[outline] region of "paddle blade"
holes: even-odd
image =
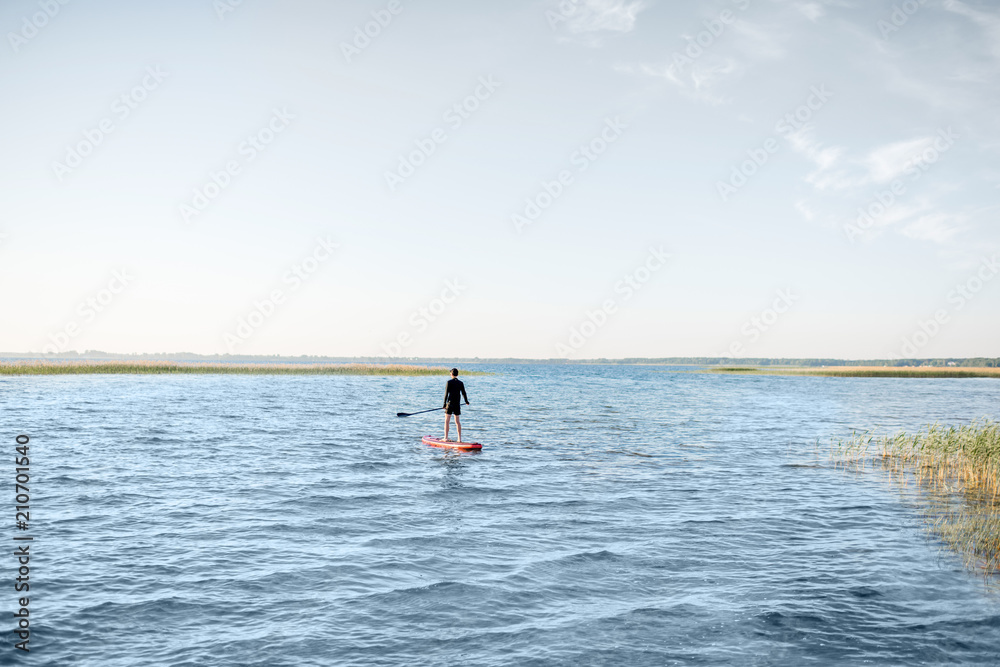
[[[411,415],[409,413],[399,412],[396,413],[396,414],[397,417],[406,417]]]

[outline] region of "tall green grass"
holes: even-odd
[[[443,367],[431,367],[395,364],[258,364],[190,363],[146,361],[83,361],[63,362],[47,361],[34,361],[0,362],[0,375],[69,375],[92,374],[219,374],[256,375],[352,375],[375,376],[447,376],[450,369]],[[464,371],[463,375],[483,375],[488,373],[476,371]]]
[[[801,371],[787,373],[792,374],[833,377],[894,377],[917,378],[982,378],[987,377],[1000,378],[1000,369],[973,369],[951,370],[936,368],[930,368],[926,370],[914,368],[888,368],[884,369],[832,370]]]
[[[965,426],[943,426],[936,424],[914,434],[899,433],[887,436],[859,434],[837,444],[834,455],[839,463],[862,467],[873,465],[889,472],[896,481],[904,483],[915,482],[926,505],[932,530],[965,558],[968,565],[991,574],[1000,573],[1000,423],[990,420],[981,420]]]

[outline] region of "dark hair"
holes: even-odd
[[[459,373],[458,369],[456,368],[452,368],[450,372],[451,376],[457,376]]]

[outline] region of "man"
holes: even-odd
[[[457,379],[459,372],[457,368],[452,368],[450,372],[451,378],[447,383],[444,401],[444,407],[446,415],[445,430],[444,440],[448,442],[451,417],[454,416],[458,432],[458,442],[462,443],[462,428],[460,420],[461,408],[461,399],[464,398],[466,405],[469,405],[464,383]]]

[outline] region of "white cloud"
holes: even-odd
[[[854,185],[854,179],[850,178],[845,170],[830,171],[839,165],[840,158],[845,152],[845,148],[834,146],[825,146],[814,137],[812,124],[806,124],[796,131],[786,135],[786,139],[793,150],[809,159],[816,165],[816,169],[806,177],[806,181],[820,190],[837,190],[846,188]]]
[[[825,15],[825,10],[821,5],[815,2],[805,2],[801,3],[797,3],[796,7],[808,20],[815,22],[820,18]]]
[[[782,44],[782,40],[778,35],[778,29],[774,27],[766,27],[752,23],[746,20],[740,20],[733,25],[732,30],[738,37],[739,48],[749,55],[761,59],[777,59],[783,57],[786,52]]]
[[[883,212],[870,218],[871,227],[864,236],[868,241],[876,238],[885,230],[892,228],[908,238],[942,244],[948,242],[963,229],[965,217],[941,212],[936,204],[937,196],[924,195],[913,198],[907,203],[899,193],[887,204],[875,194],[878,188],[871,189],[871,184],[877,184],[886,192],[884,184],[900,176],[927,147],[933,145],[935,137],[920,137],[876,147],[861,159],[844,157],[846,152],[842,147],[825,146],[814,137],[812,128],[808,125],[786,137],[791,149],[813,161],[817,168],[804,179],[819,192],[853,199],[867,210],[876,201],[883,205]],[[796,208],[808,221],[818,216],[811,202],[801,201],[796,203]],[[864,192],[866,199],[854,198]],[[870,192],[863,190],[864,186],[869,186]]]
[[[853,190],[874,184],[885,184],[899,177],[920,158],[924,151],[934,145],[935,136],[920,137],[892,143],[874,148],[861,158],[845,158],[846,151],[843,147],[825,146],[813,137],[813,125],[807,124],[797,131],[788,135],[786,139],[793,150],[814,162],[817,168],[804,178],[819,191],[844,191]]]
[[[638,13],[645,8],[645,4],[640,0],[631,1],[623,0],[583,0],[569,15],[567,27],[569,31],[575,34],[601,32],[599,31],[630,32],[634,27]]]
[[[974,8],[958,0],[946,0],[937,6],[947,11],[939,11],[935,21],[938,25],[932,37],[906,24],[888,39],[883,39],[869,31],[858,32],[856,37],[878,56],[869,61],[881,71],[886,91],[901,94],[918,100],[930,107],[952,113],[970,114],[995,106],[997,86],[993,85],[1000,70],[1000,15],[978,8]],[[928,39],[933,39],[942,52],[932,61],[926,61],[919,54],[924,52]],[[947,12],[967,19],[980,30],[969,30],[958,20],[949,20]]]
[[[877,183],[884,183],[890,181],[903,173],[922,152],[933,145],[935,137],[928,136],[892,143],[872,150],[865,159],[864,162],[868,169],[871,180]]]
[[[714,105],[730,102],[729,98],[714,93],[712,89],[722,80],[736,73],[743,71],[743,67],[737,59],[717,56],[706,56],[681,69],[673,65],[661,66],[642,64],[637,67],[618,67],[619,71],[640,72],[645,75],[665,79],[687,97]]]
[[[901,230],[902,234],[910,238],[941,243],[948,241],[962,229],[962,218],[939,212],[935,212],[922,216],[916,220],[905,225]]]
[[[805,181],[820,191],[841,191],[856,188],[858,184],[857,178],[851,175],[849,171],[845,169],[840,169],[833,172],[827,172],[820,170],[816,170],[812,172],[805,177]]]
[[[735,22],[717,23],[723,27],[723,32],[713,34],[706,28],[693,34],[685,33],[680,34],[681,41],[667,58],[665,66],[641,64],[634,68],[619,68],[620,71],[640,72],[649,76],[662,77],[675,86],[687,97],[714,105],[732,102],[730,97],[714,91],[725,79],[741,75],[761,61],[781,59],[787,54],[783,44],[786,38],[785,33],[775,27],[750,22],[740,16]]]
[[[990,49],[994,55],[1000,57],[1000,17],[970,7],[964,3],[957,0],[945,0],[943,7],[947,10],[966,17],[978,24],[988,35],[989,39],[988,44]]]
[[[795,203],[795,207],[798,212],[804,217],[806,221],[811,221],[815,218],[815,214],[809,207],[805,200],[800,200]]]
[[[738,62],[731,58],[719,58],[696,63],[691,69],[690,80],[695,92],[708,95],[710,89],[723,79],[735,73],[741,69]]]
[[[897,193],[890,192],[885,184],[901,176],[921,153],[934,142],[934,137],[922,137],[893,143],[875,148],[862,158],[844,158],[845,150],[838,147],[825,147],[813,137],[808,127],[788,136],[789,145],[797,152],[811,159],[818,167],[804,179],[821,193],[851,200],[863,210],[869,211],[869,225],[865,238],[871,241],[890,228],[909,238],[941,244],[948,242],[965,227],[965,216],[944,213],[940,210],[939,199],[953,187],[942,186],[917,197],[905,190]],[[809,214],[816,215],[814,210],[803,202],[796,206],[809,220]],[[848,224],[855,224],[856,213],[850,213]],[[883,211],[876,214],[872,207],[878,204]],[[908,187],[911,179],[907,178],[903,182]]]
[[[914,203],[910,204],[897,203],[890,206],[884,214],[875,220],[875,227],[886,227],[896,225],[900,225],[909,221],[916,216],[923,214],[922,219],[932,217],[939,214],[934,213],[934,208],[928,197],[919,197]]]

